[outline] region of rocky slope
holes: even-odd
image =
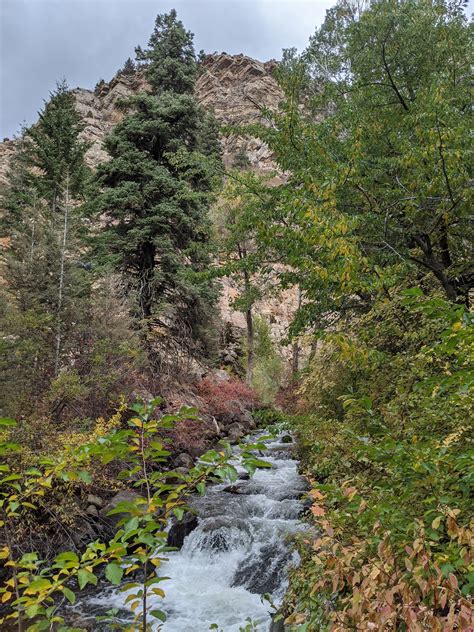
[[[272,73],[277,62],[271,61],[263,63],[243,55],[230,55],[223,53],[208,56],[204,58],[196,88],[196,95],[204,107],[214,111],[216,118],[224,125],[242,125],[265,121],[264,109],[277,109],[283,95]],[[132,75],[117,75],[108,83],[100,82],[94,91],[78,88],[74,89],[78,110],[84,118],[85,124],[83,136],[91,145],[86,157],[89,165],[94,167],[109,157],[103,148],[103,140],[124,115],[119,106],[120,99],[137,93],[147,87],[143,74],[138,72]],[[228,167],[232,166],[237,156],[245,154],[251,168],[261,172],[268,172],[275,168],[270,151],[260,140],[222,135],[224,164]],[[278,342],[284,334],[297,305],[296,291],[288,290],[281,296],[267,299],[257,306],[257,312],[265,316],[270,323],[272,336]],[[233,311],[231,304],[236,295],[237,290],[233,284],[224,280],[220,306],[224,320],[240,330],[246,326],[243,314]],[[6,139],[0,146],[0,185],[4,182],[10,160],[14,152],[16,141]]]

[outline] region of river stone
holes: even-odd
[[[199,526],[203,536],[200,542],[200,549],[205,550],[211,550],[217,552],[223,552],[232,550],[237,547],[242,546],[249,546],[251,539],[250,527],[245,520],[237,518],[233,516],[218,516],[204,519]]]
[[[238,423],[234,423],[228,426],[226,430],[229,442],[236,442],[245,435],[245,430],[242,424]]]
[[[180,454],[174,459],[175,468],[181,467],[185,467],[189,469],[191,469],[194,465],[194,460],[192,456],[187,453],[184,452]]]
[[[104,504],[104,500],[100,497],[96,495],[90,493],[87,497],[87,504],[89,505],[93,505],[97,507],[103,507]]]
[[[238,480],[250,480],[250,474],[247,472],[242,472],[244,473],[240,473],[238,478],[240,479]]]
[[[278,621],[276,621],[272,619],[269,632],[285,632],[285,628],[284,621],[285,620],[281,619]]]
[[[232,586],[244,586],[250,593],[258,594],[273,593],[280,585],[281,581],[281,577],[291,556],[290,551],[284,547],[275,547],[273,543],[262,547],[258,554],[248,558],[241,563],[232,581]]]
[[[100,514],[102,517],[106,517],[109,522],[115,525],[118,521],[125,517],[126,514],[114,514],[110,516],[107,515],[109,512],[116,508],[119,503],[124,502],[134,502],[140,495],[136,492],[132,490],[127,489],[123,490],[120,490],[107,504],[102,510],[101,508]]]
[[[227,493],[234,494],[240,494],[244,493],[241,486],[237,485],[230,485],[221,490]]]
[[[282,436],[281,441],[283,443],[293,443],[293,439],[291,435],[287,434]]]
[[[178,549],[182,548],[185,539],[198,525],[198,518],[193,514],[188,512],[183,516],[182,520],[174,522],[168,532],[167,541],[167,545]]]

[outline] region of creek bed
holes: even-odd
[[[162,626],[163,632],[208,632],[211,624],[217,624],[222,632],[238,632],[250,618],[259,632],[268,632],[271,624],[271,607],[261,596],[268,592],[277,604],[282,598],[287,586],[287,571],[290,564],[298,562],[288,539],[304,528],[299,518],[303,507],[300,499],[306,487],[305,479],[298,474],[297,463],[292,454],[292,445],[276,440],[266,441],[266,449],[262,456],[273,467],[257,470],[251,480],[240,480],[232,486],[221,484],[210,486],[204,496],[195,498],[190,503],[199,516],[198,527],[185,538],[182,549],[168,554],[168,559],[160,568],[160,575],[171,578],[159,584],[166,594],[164,599],[157,598],[153,606],[167,613],[167,621]],[[126,618],[125,594],[115,589],[84,597],[78,605],[78,610],[90,615],[117,607]],[[98,624],[93,629],[107,630],[107,626]]]

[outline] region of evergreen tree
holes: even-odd
[[[202,269],[208,260],[208,244],[209,230],[207,212],[220,163],[216,123],[201,108],[192,93],[196,75],[196,65],[192,37],[173,12],[167,15],[159,16],[147,50],[138,52],[139,59],[149,59],[147,77],[152,87],[151,93],[134,96],[125,104],[129,112],[106,140],[105,146],[112,159],[98,167],[97,181],[100,192],[92,203],[96,214],[105,220],[105,226],[98,240],[99,261],[120,271],[135,298],[136,316],[145,321],[149,332],[153,323],[166,324],[168,329],[184,328],[194,341],[200,337],[199,327],[208,319],[208,309],[213,297],[213,288],[197,282],[194,273]]]
[[[89,145],[79,137],[84,128],[82,118],[75,108],[75,97],[69,89],[66,80],[57,83],[56,89],[50,96],[50,100],[39,114],[39,122],[27,131],[25,140],[26,162],[29,167],[34,169],[33,181],[38,192],[48,203],[52,212],[58,211],[57,207],[63,205],[67,195],[72,199],[78,198],[84,191],[87,175],[87,169],[84,158]]]
[[[131,58],[128,58],[125,62],[123,67],[119,70],[117,74],[120,75],[128,76],[132,75],[136,72],[136,68],[135,64]]]
[[[75,101],[65,82],[61,82],[40,114],[38,124],[24,132],[10,170],[8,183],[2,197],[2,206],[6,210],[2,223],[2,234],[9,237],[9,246],[5,252],[3,276],[7,282],[4,292],[5,304],[0,319],[8,350],[16,359],[14,371],[10,366],[9,382],[14,381],[17,395],[30,396],[43,390],[58,373],[62,357],[71,352],[71,338],[85,308],[83,300],[89,293],[89,283],[83,269],[77,265],[79,247],[76,234],[81,222],[77,200],[85,188],[87,177],[84,156],[87,146],[79,137],[82,127],[81,119],[75,108]]]
[[[193,42],[193,35],[190,31],[186,31],[181,21],[178,20],[176,10],[172,9],[169,14],[158,15],[155,22],[155,28],[149,40],[148,48],[144,50],[139,47],[135,48],[137,59],[148,64],[147,77],[155,94],[166,89],[178,94],[192,93],[197,76],[198,67]]]

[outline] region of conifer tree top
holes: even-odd
[[[149,40],[147,49],[136,48],[137,60],[148,62],[147,77],[152,87],[154,92],[171,91],[178,93],[189,93],[193,91],[197,73],[197,64],[193,41],[194,34],[185,29],[182,22],[178,20],[176,10],[172,9],[169,14],[161,14],[157,16],[154,30]]]

